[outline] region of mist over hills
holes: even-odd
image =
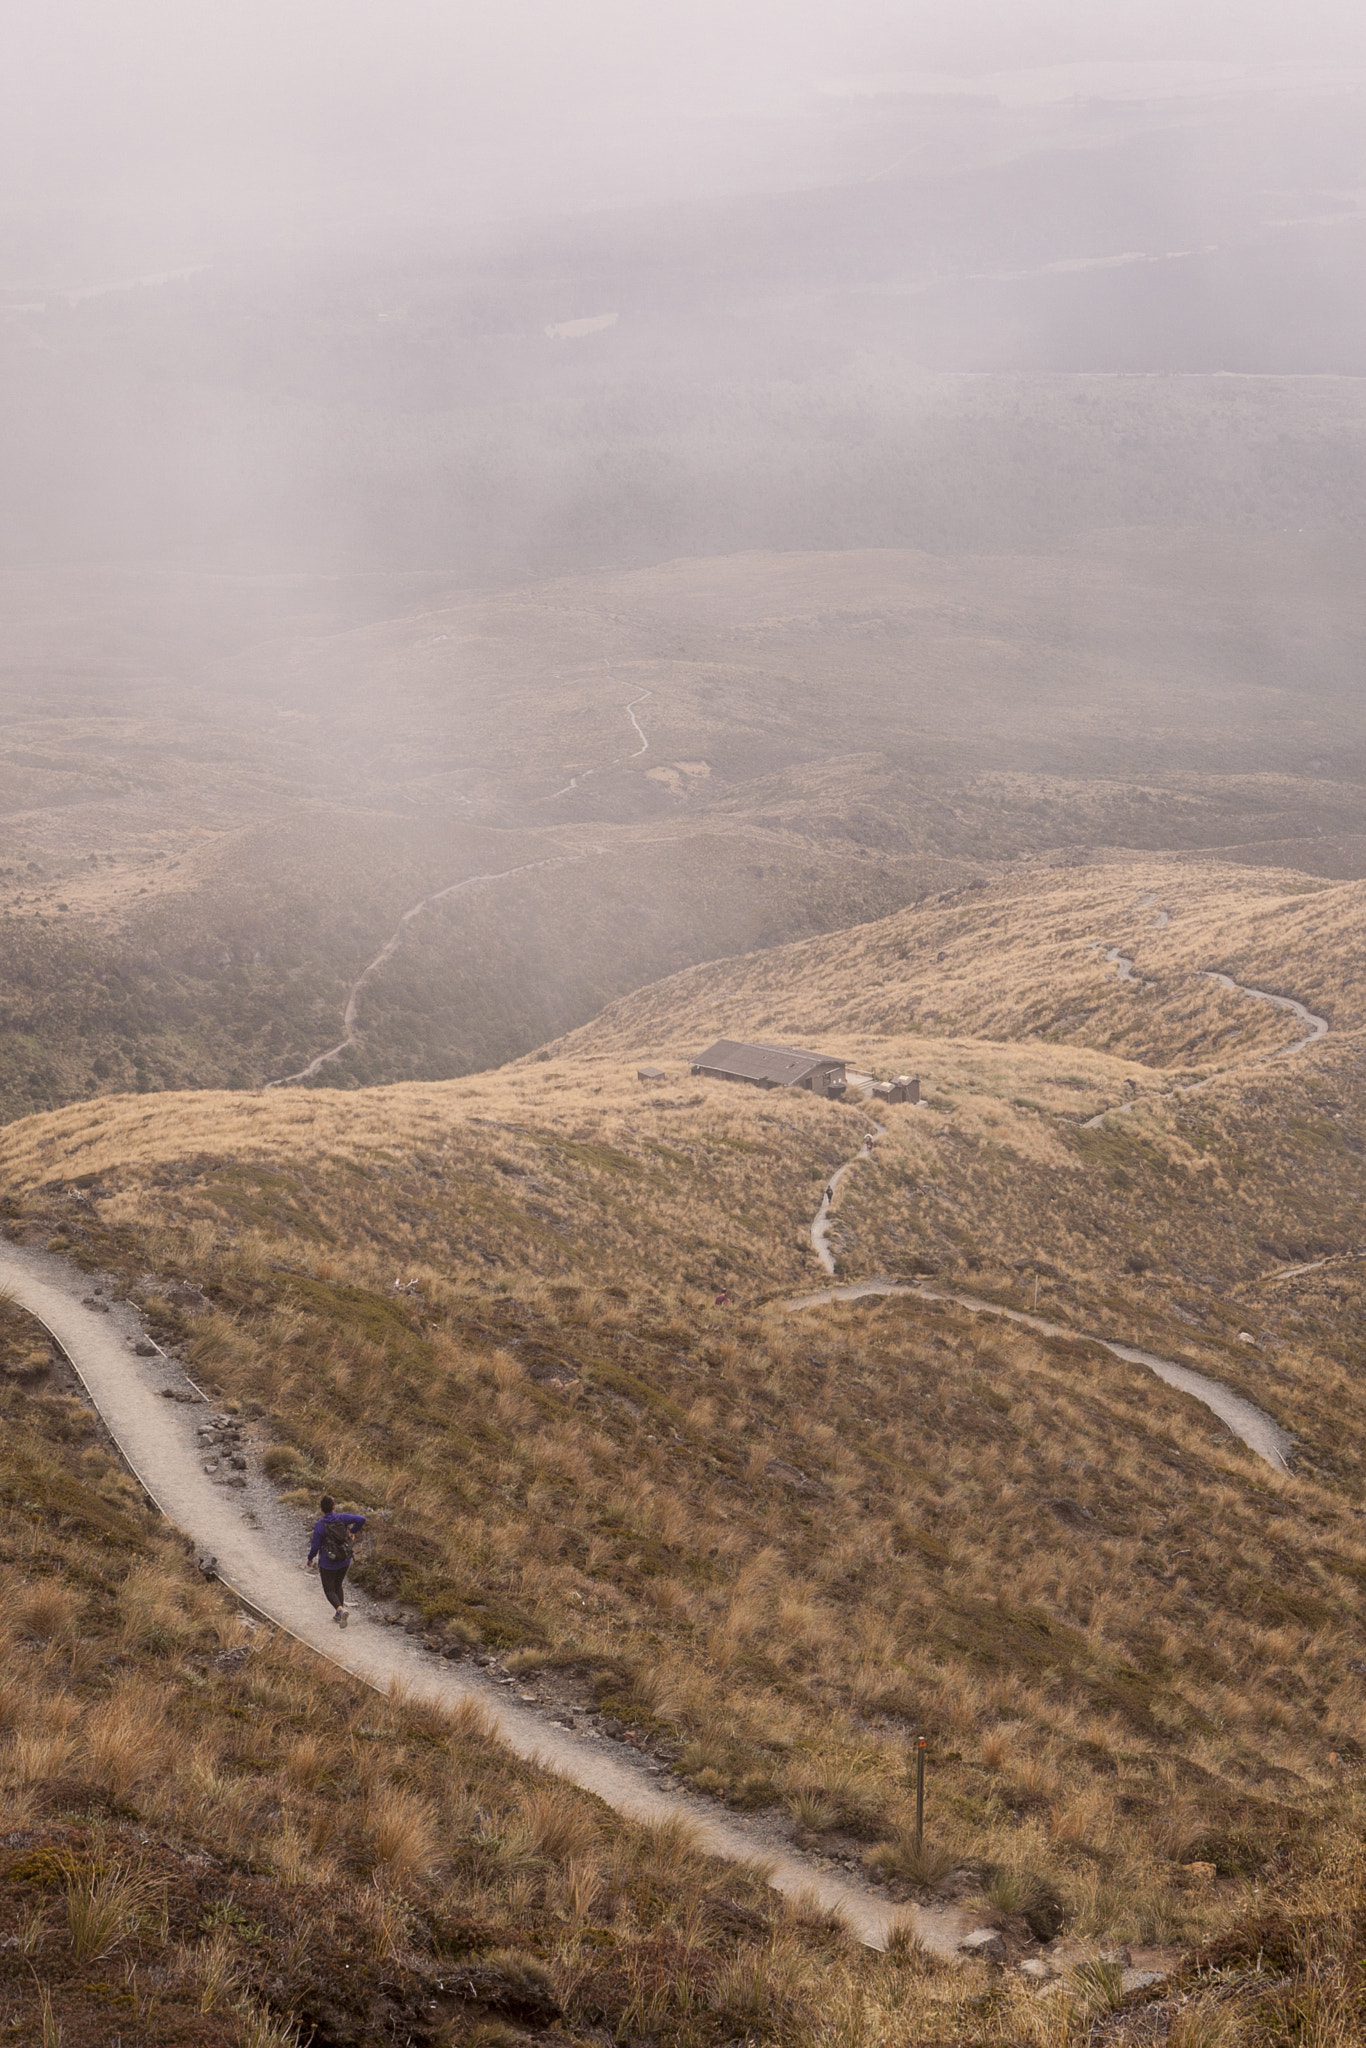
[[[236,2048],[673,2048],[1343,2048],[1366,2036],[1362,1612],[1366,647],[1366,147],[1359,23],[1318,47],[1329,0],[1289,27],[1246,9],[1236,64],[1194,9],[926,8],[575,4],[210,9],[130,0],[117,19],[63,0],[0,87],[0,608],[0,1982],[24,2038]],[[690,1071],[714,1035],[814,1046],[849,1066],[844,1100],[741,1088]],[[296,1575],[323,1493],[367,1512],[345,1633]],[[864,1092],[891,1073],[920,1076],[918,1105]],[[928,1830],[907,1770],[929,1737]]]
[[[331,582],[123,575],[13,576],[8,748],[0,769],[10,808],[0,847],[0,901],[6,923],[4,1087],[13,1112],[91,1092],[267,1082],[297,1072],[337,1041],[354,990],[354,1042],[313,1077],[321,1086],[441,1077],[504,1061],[584,1021],[616,996],[688,964],[853,924],[1025,861],[1073,861],[1107,849],[1204,851],[1341,878],[1363,873],[1357,542],[1136,530],[1020,555],[945,558],[891,550],[725,559],[546,582],[471,599],[431,579],[362,580],[334,623]],[[60,620],[71,652],[54,671],[42,652]]]
[[[769,187],[699,199],[446,233],[432,222],[356,230],[332,252],[271,246],[202,253],[168,281],[96,289],[87,270],[26,282],[20,255],[0,308],[7,460],[0,529],[9,560],[172,559],[253,569],[436,567],[464,583],[757,548],[1010,547],[1095,525],[1150,523],[1361,531],[1361,127],[1356,97],[1282,93],[1247,100],[1006,106],[987,97],[830,101],[808,110]],[[565,336],[564,324],[611,317],[602,331]]]

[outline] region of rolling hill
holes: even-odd
[[[612,1726],[691,1786],[826,1860],[871,1872],[893,1897],[930,1898],[955,1869],[1023,1957],[1056,1935],[1224,1960],[1244,2039],[1278,2038],[1312,1991],[1349,2027],[1360,1992],[1338,1969],[1360,1885],[1349,1864],[1366,1702],[1356,1649],[1366,1552],[1359,1512],[1362,1403],[1354,1258],[1365,1243],[1354,961],[1363,933],[1359,885],[1196,861],[1134,859],[1039,869],[795,945],[684,972],[515,1065],[459,1081],[363,1090],[116,1097],[18,1121],[0,1133],[8,1234],[131,1296],[213,1396],[267,1432],[284,1505],[300,1515],[323,1484],[385,1511],[361,1577],[372,1602],[452,1657],[489,1655]],[[686,1057],[716,1028],[817,1041],[869,1072],[920,1071],[924,1105],[875,1111],[884,1135],[841,1182],[832,1218],[838,1277],[902,1276],[897,1295],[791,1310],[820,1278],[809,1226],[833,1167],[860,1154],[870,1108],[695,1080]],[[997,1985],[921,1972],[888,2039],[1042,2040],[1044,2024],[1085,2029],[1117,1986],[1050,2008],[1010,1973]],[[1293,1438],[1288,1471],[1262,1462],[1199,1404],[1093,1340],[1144,1347],[1235,1388]],[[904,1775],[909,1738],[932,1735],[932,1830],[917,1852]],[[1203,978],[1210,970],[1303,1001],[1330,1026],[1311,1046],[1297,1017]],[[1041,1315],[1050,1329],[1002,1322],[953,1298]],[[1279,1941],[1276,1983],[1236,1974]]]

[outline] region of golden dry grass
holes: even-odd
[[[126,2035],[213,2048],[285,2042],[343,2010],[363,2036],[380,2037],[397,2000],[418,2027],[457,1966],[469,1990],[445,2009],[442,2041],[473,2041],[534,1992],[545,2029],[559,2013],[571,2037],[606,2018],[622,2026],[642,2003],[679,2042],[717,2048],[707,1989],[729,1966],[728,1914],[856,1988],[862,1971],[855,1949],[827,1927],[794,1927],[754,1873],[712,1865],[684,1837],[634,1829],[586,1795],[507,1758],[474,1708],[452,1716],[366,1692],[266,1628],[244,1625],[225,1595],[196,1578],[181,1541],[134,1498],[112,1508],[90,1484],[94,1420],[80,1428],[50,1395],[22,1398],[0,1384],[0,1556],[6,1625],[5,1688],[16,1709],[0,1742],[0,1800],[8,1836],[0,1854],[0,1978],[12,2027],[66,2043],[103,2039],[115,1998]],[[34,1334],[14,1312],[0,1313],[0,1360]],[[174,1636],[127,1632],[127,1610],[174,1619]],[[778,2011],[779,2039],[796,2043],[815,2006]],[[692,1989],[678,1966],[685,1941]]]
[[[876,1056],[884,1073],[898,1060],[937,1064],[945,1042],[963,1038],[1087,1046],[1131,1063],[1109,1071],[1120,1083],[1143,1066],[1192,1072],[1242,1065],[1303,1035],[1288,1015],[1230,994],[1206,978],[1205,970],[1225,971],[1236,981],[1298,996],[1344,1032],[1366,1023],[1360,994],[1366,957],[1366,883],[1333,884],[1302,874],[1173,856],[1162,859],[1114,859],[1072,869],[1028,868],[987,888],[957,891],[870,924],[686,971],[622,1001],[556,1046],[555,1051],[587,1059],[604,1053],[682,1059],[718,1034],[814,1042],[854,1057]],[[1123,979],[1106,957],[1111,948],[1135,962],[1134,980]]]
[[[1302,1437],[1294,1475],[1261,1468],[1192,1403],[1085,1343],[1047,1340],[912,1298],[784,1315],[780,1298],[814,1276],[806,1226],[831,1166],[857,1149],[866,1110],[692,1081],[682,1069],[709,1012],[732,1031],[812,1017],[837,991],[838,957],[823,942],[681,980],[607,1016],[597,1039],[467,1082],[332,1095],[117,1100],[27,1121],[0,1134],[13,1228],[122,1274],[220,1398],[258,1405],[283,1439],[276,1470],[302,1500],[325,1483],[391,1509],[362,1572],[375,1595],[422,1618],[434,1641],[485,1642],[632,1726],[700,1790],[782,1817],[803,1840],[920,1884],[936,1877],[910,1855],[904,1744],[922,1726],[935,1735],[933,1860],[968,1860],[1004,1898],[1055,1901],[1086,1934],[1181,1943],[1252,1907],[1264,1872],[1359,1805],[1353,1760],[1366,1745],[1366,1689],[1351,1653],[1366,1552],[1354,1514],[1363,1413],[1349,1268],[1263,1284],[1279,1245],[1351,1239],[1364,1212],[1351,1030],[1283,1067],[1235,1066],[1201,1022],[1210,1089],[1172,1093],[1183,1071],[1047,1041],[850,1032],[837,1045],[874,1072],[921,1065],[927,1106],[880,1113],[887,1135],[842,1186],[834,1226],[842,1271],[920,1271],[1181,1357],[1259,1398]],[[531,1800],[487,1852],[510,1887],[539,1872],[573,1925],[613,1883],[595,1836]],[[434,1841],[425,1791],[378,1799],[355,1850],[293,1814],[279,1837],[279,1868],[341,1853],[420,1876]],[[1000,898],[999,1002],[1032,987],[1037,901]],[[1260,877],[1241,909],[1216,875],[1205,930],[1252,935],[1285,879]],[[186,1766],[232,1840],[246,1839],[254,1816],[205,1755]],[[132,1582],[119,1603],[130,1641],[173,1640],[184,1625]],[[301,1800],[324,1784],[316,1751],[295,1730],[282,1776]],[[698,982],[674,1041],[632,1036]],[[1146,1099],[1133,1115],[1084,1126],[1129,1080]],[[674,1067],[664,1088],[641,1088],[633,1064],[646,1053]],[[163,1285],[184,1278],[207,1290],[208,1308],[180,1308]],[[1074,883],[1079,924],[1104,905],[1087,870]],[[963,1994],[933,1987],[945,2028],[964,2026]],[[1322,891],[1342,932],[1357,914],[1352,891]],[[1221,1874],[1203,1891],[1180,1872],[1205,1859]],[[1171,1004],[1143,1050],[1166,1059]],[[848,936],[851,952],[891,943],[878,927]]]

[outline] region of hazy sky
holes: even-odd
[[[52,207],[249,219],[274,205],[402,205],[420,196],[458,209],[627,198],[652,149],[676,147],[671,124],[790,112],[831,80],[935,71],[971,72],[1094,59],[1366,62],[1366,11],[1357,0],[942,0],[41,0],[4,0],[0,100],[0,212],[12,218]]]

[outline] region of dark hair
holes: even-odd
[[[324,1515],[329,1514],[334,1510],[335,1502],[331,1496],[323,1495],[320,1501],[320,1507],[321,1511]]]

